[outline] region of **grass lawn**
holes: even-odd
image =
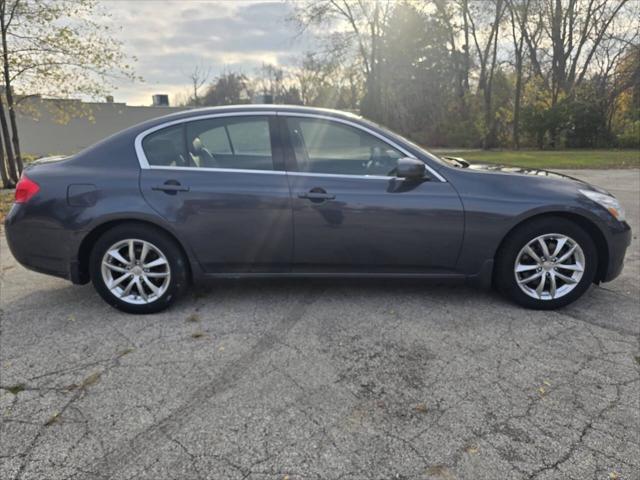
[[[531,168],[561,169],[584,168],[602,169],[617,168],[640,168],[640,150],[564,150],[548,151],[526,150],[515,151],[511,150],[470,150],[466,151],[442,150],[432,149],[435,154],[461,157],[473,163],[492,163]]]

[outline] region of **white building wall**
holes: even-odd
[[[73,101],[63,101],[35,98],[25,100],[17,111],[17,120],[19,131],[21,149],[24,154],[43,156],[62,154],[72,154],[85,148],[112,134],[143,121],[187,109],[189,107],[160,107],[128,106],[123,103],[88,103]]]

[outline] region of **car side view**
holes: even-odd
[[[459,158],[440,158],[380,126],[356,116],[335,111],[292,106],[252,105],[198,109],[158,118],[124,130],[75,155],[32,163],[25,171],[17,187],[15,203],[5,221],[8,244],[15,258],[27,268],[68,279],[77,284],[92,282],[99,294],[112,306],[131,313],[153,313],[168,307],[192,282],[219,277],[400,277],[461,279],[496,288],[523,307],[551,310],[572,303],[594,283],[607,282],[618,276],[632,235],[622,207],[609,192],[567,176],[546,171],[471,165]]]

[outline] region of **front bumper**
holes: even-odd
[[[608,282],[619,276],[623,269],[626,251],[631,242],[632,234],[630,226],[624,221],[620,226],[610,233],[608,241],[608,260],[605,272],[601,276],[600,281],[604,282]]]

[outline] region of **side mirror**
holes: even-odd
[[[426,169],[425,164],[421,161],[413,158],[405,157],[397,160],[396,175],[401,178],[414,179],[425,179]]]

